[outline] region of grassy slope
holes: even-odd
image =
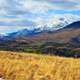
[[[16,54],[16,52],[12,52],[0,51],[0,77],[4,78],[4,80],[80,80],[80,59],[66,58],[58,57],[52,56],[54,57],[42,55],[33,54],[30,54],[26,53],[28,54],[22,53],[24,54],[20,53]]]

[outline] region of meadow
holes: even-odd
[[[16,52],[4,51],[0,51],[0,78],[2,78],[4,80],[80,80],[80,59],[78,58],[68,58],[56,56],[44,55],[29,53],[31,54],[27,53]]]

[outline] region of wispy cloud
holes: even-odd
[[[64,16],[67,14],[66,18],[68,19],[68,17],[71,18],[72,16],[76,19],[74,20],[78,20],[79,19],[80,11],[80,0],[0,0],[0,32],[5,32],[14,28],[14,30],[18,30],[19,29],[32,27],[39,26],[47,24],[47,25],[51,25],[57,22],[58,22],[59,19],[57,19]]]

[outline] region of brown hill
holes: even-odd
[[[54,41],[59,42],[66,43],[70,41],[74,38],[78,36],[80,36],[80,21],[76,22],[75,22],[67,26],[66,27],[54,32],[53,31],[51,32],[44,32],[34,35],[26,37],[22,36],[24,37],[18,37],[20,36],[16,37],[16,40],[21,40],[35,42],[39,42],[50,41]]]

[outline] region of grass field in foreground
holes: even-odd
[[[28,54],[23,53],[11,52],[4,51],[0,51],[0,77],[4,79],[5,80],[80,80],[80,59],[68,58],[59,57],[55,56],[48,56],[44,55],[32,54],[26,53]]]

